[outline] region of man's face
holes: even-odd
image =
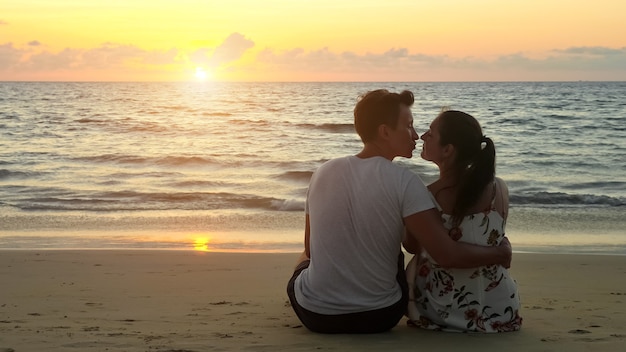
[[[397,124],[392,132],[391,144],[395,155],[407,158],[411,158],[416,145],[416,141],[419,137],[413,126],[413,116],[409,107],[405,105],[401,105],[400,114]]]

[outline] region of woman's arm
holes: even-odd
[[[501,178],[495,177],[496,187],[496,198],[495,207],[498,212],[502,216],[505,221],[508,217],[509,203],[509,193],[508,188],[505,182]]]

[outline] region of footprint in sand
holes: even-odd
[[[219,305],[232,304],[232,302],[226,301],[217,301],[219,302],[214,302],[208,303],[211,305]]]
[[[531,309],[533,310],[537,310],[541,309],[549,311],[551,311],[555,309],[551,307],[535,306],[530,307],[526,306],[525,308]]]
[[[592,342],[605,341],[609,339],[605,337],[594,338],[586,337],[583,337],[575,339],[579,341],[590,342]]]
[[[0,348],[0,352],[14,352],[16,351],[12,348]]]
[[[568,333],[573,334],[586,334],[591,333],[590,331],[581,329],[574,329],[576,330],[572,330],[568,331]]]
[[[220,332],[216,333],[213,335],[219,338],[232,338],[233,336],[229,334],[225,333],[218,333]]]

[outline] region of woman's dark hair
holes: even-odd
[[[364,143],[371,141],[376,135],[378,127],[383,124],[395,129],[400,115],[400,106],[405,105],[409,107],[413,105],[414,101],[414,97],[412,92],[406,90],[400,93],[392,93],[384,89],[380,89],[368,92],[360,97],[360,99],[356,105],[354,111],[354,123],[356,131]]]
[[[457,186],[456,201],[452,211],[452,219],[455,224],[459,223],[473,205],[478,202],[486,187],[493,182],[495,175],[495,146],[491,139],[483,135],[482,130],[477,120],[469,114],[460,111],[450,110],[444,110],[439,116],[439,130],[441,145],[453,144],[456,152],[456,157],[452,167],[458,181]]]

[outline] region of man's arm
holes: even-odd
[[[494,264],[501,265],[508,268],[510,265],[512,254],[512,250],[509,241],[505,239],[499,246],[493,247],[474,245],[455,241],[450,238],[447,231],[443,226],[439,213],[435,208],[416,213],[404,218],[404,221],[408,231],[430,255],[436,262],[445,267],[460,268],[468,268]]]
[[[421,251],[421,247],[415,236],[411,235],[411,233],[407,230],[405,230],[405,232],[402,244],[405,249],[408,253],[415,254],[419,254]]]
[[[304,247],[306,248],[304,250],[301,254],[297,260],[295,268],[296,268],[303,262],[307,260],[310,260],[310,227],[309,216],[310,215],[306,214],[305,225]]]
[[[304,237],[305,252],[304,252],[307,258],[310,258],[310,223],[309,214],[306,214],[305,219],[305,239]]]

